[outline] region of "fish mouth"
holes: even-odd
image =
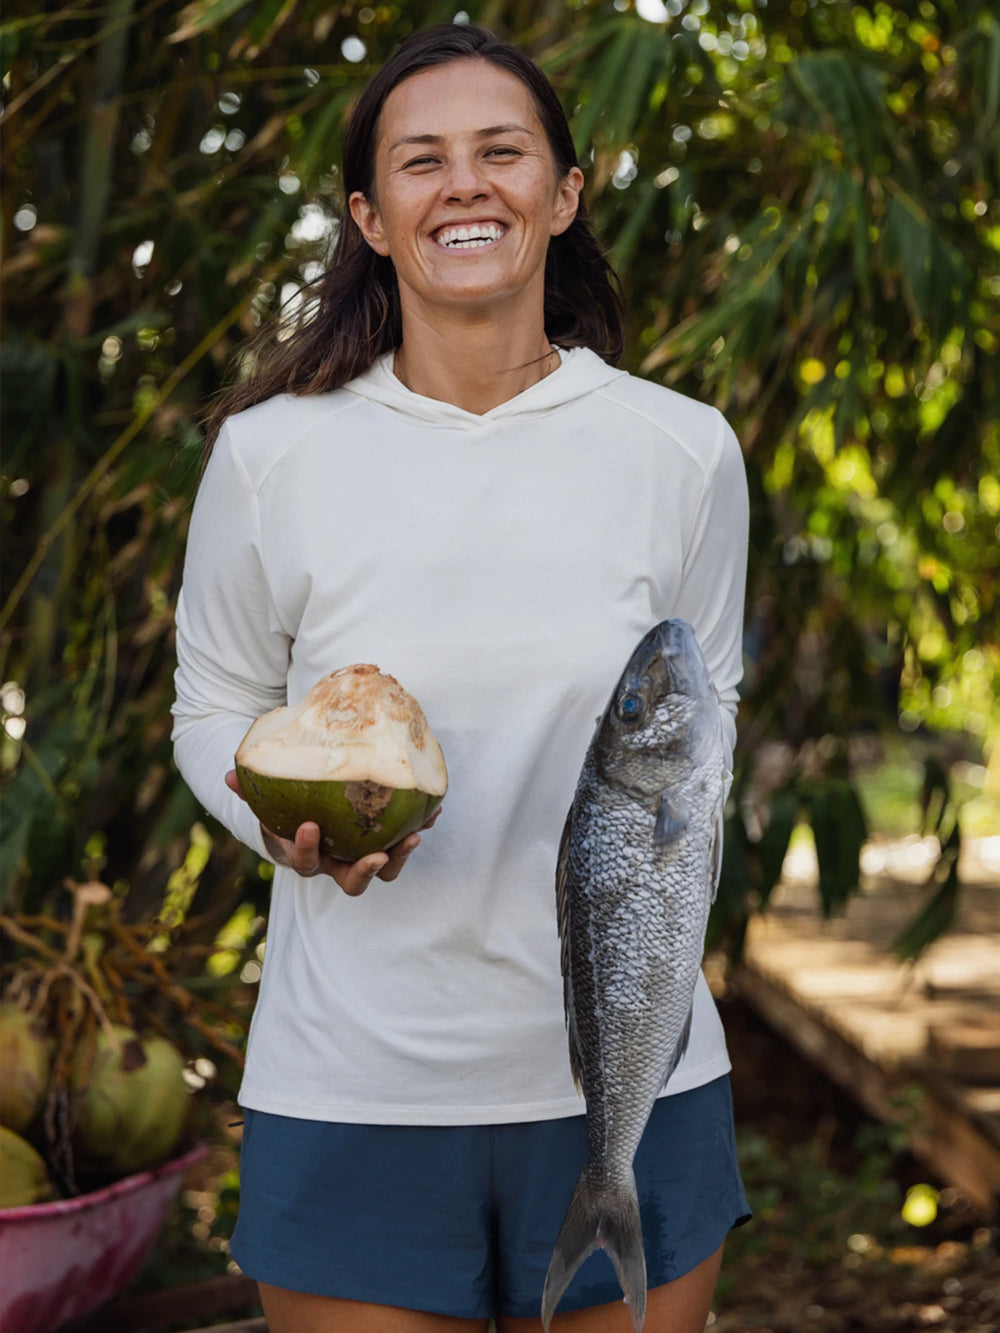
[[[435,244],[448,251],[483,250],[492,248],[504,238],[508,229],[505,225],[494,219],[446,225],[436,230],[432,235]]]
[[[671,694],[702,695],[707,685],[705,668],[695,632],[687,621],[676,618],[664,621],[653,627],[644,637],[634,652],[622,680],[622,689],[635,688],[644,678],[653,682],[655,692],[659,695]]]

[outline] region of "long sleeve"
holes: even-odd
[[[178,666],[176,670],[173,739],[176,765],[201,803],[241,840],[265,856],[258,820],[223,781],[241,739],[257,715],[285,703],[290,638],[280,625],[264,575],[258,500],[248,475],[234,449],[228,428],[222,429],[201,483],[193,511],[176,620]]]
[[[694,628],[720,700],[724,732],[730,763],[735,745],[738,685],[742,677],[742,642],[748,542],[748,495],[743,457],[734,432],[722,416],[718,415],[719,430],[713,462],[708,472],[686,549],[680,589],[672,614],[688,621]]]

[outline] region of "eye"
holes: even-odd
[[[418,167],[430,165],[434,165],[438,160],[431,156],[423,156],[407,161],[404,165],[404,169],[409,169],[414,167]]]
[[[522,155],[520,151],[515,148],[507,146],[497,146],[487,151],[487,156],[501,156],[518,157]]]
[[[643,707],[642,700],[638,694],[630,692],[625,694],[617,701],[616,708],[619,716],[626,721],[636,721],[642,713]]]

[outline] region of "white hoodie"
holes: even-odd
[[[584,1112],[568,1066],[553,879],[560,835],[594,725],[636,643],[660,619],[682,616],[696,631],[721,701],[728,744],[734,743],[747,537],[747,494],[741,454],[733,433],[717,410],[609,367],[590,350],[575,349],[541,382],[481,416],[410,392],[393,376],[389,355],[340,391],[316,396],[277,396],[230,419],[219,436],[195,503],[177,619],[175,759],[195,794],[237,836],[266,857],[258,823],[223,783],[238,744],[255,716],[280,704],[299,701],[319,678],[344,664],[375,663],[417,697],[445,754],[451,781],[441,817],[393,884],[375,879],[363,897],[349,898],[325,875],[305,880],[283,867],[275,871],[265,961],[240,1097],[244,1106],[297,1117],[380,1124],[476,1124],[547,1119]],[[689,1049],[666,1089],[669,1095],[703,1084],[730,1069],[721,1025],[703,977],[698,984]]]

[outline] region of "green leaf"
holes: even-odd
[[[296,0],[258,0],[248,27],[241,36],[240,49],[247,47],[258,48],[267,42],[274,32],[288,16],[290,10],[294,8]]]
[[[297,173],[305,183],[311,185],[316,175],[328,168],[331,160],[330,144],[338,138],[344,114],[354,94],[354,89],[339,90],[323,105],[309,116],[307,132],[293,160]]]
[[[609,44],[598,66],[597,77],[590,90],[590,94],[582,111],[573,124],[574,139],[578,154],[583,156],[591,145],[600,122],[615,119],[614,110],[627,76],[627,70],[632,53],[633,37],[631,30],[624,24]]]
[[[647,24],[641,21],[631,32],[627,60],[628,72],[624,82],[620,85],[606,124],[607,140],[614,145],[623,145],[633,140],[637,131],[637,123],[652,86],[657,80],[669,78],[673,68],[675,47]]]
[[[930,322],[933,341],[939,344],[955,324],[961,322],[971,286],[971,273],[961,255],[951,243],[939,233],[926,211],[907,193],[893,185],[887,208],[883,234],[883,263],[887,273],[900,275],[915,318]]]
[[[926,756],[924,763],[924,770],[921,794],[922,832],[924,836],[939,833],[951,799],[951,784],[948,771],[938,756],[932,753]]]
[[[25,748],[19,769],[5,787],[3,794],[3,819],[0,828],[0,902],[19,908],[21,903],[10,903],[9,895],[16,884],[30,881],[39,867],[31,861],[31,853],[45,845],[46,830],[61,838],[66,816],[58,790],[59,780],[71,762],[76,730],[71,717],[63,716],[51,726],[35,748]]]
[[[725,819],[723,851],[719,883],[715,900],[711,909],[706,934],[706,950],[719,948],[726,944],[734,961],[741,955],[748,919],[746,904],[750,845],[742,818],[737,810]]]
[[[583,56],[592,54],[607,38],[620,32],[623,20],[618,14],[607,16],[595,16],[585,23],[574,24],[571,35],[557,42],[536,57],[536,62],[552,81],[562,71],[569,69],[574,72],[574,66]]]
[[[784,264],[783,273],[787,302],[793,310],[800,310],[805,306],[807,295],[807,280],[812,257],[811,255],[812,245],[809,237],[804,231],[792,245]]]
[[[648,180],[634,193],[635,197],[629,200],[630,207],[627,220],[615,239],[611,251],[611,263],[620,272],[626,268],[641,238],[642,231],[656,203],[660,192],[652,180]]]
[[[755,886],[760,909],[766,909],[774,888],[780,879],[791,836],[797,823],[800,809],[800,795],[794,787],[784,787],[775,792],[772,798],[770,815],[767,826],[757,845],[760,874]]]
[[[865,400],[860,387],[862,367],[853,360],[851,373],[838,383],[836,393],[836,407],[834,415],[834,431],[835,447],[839,450],[848,438],[854,435],[859,425],[867,416]]]
[[[950,834],[942,848],[939,860],[932,873],[931,882],[937,882],[937,886],[916,916],[892,943],[892,950],[899,961],[913,962],[935,941],[950,929],[956,917],[962,886],[957,872],[961,845],[960,823],[957,816]]]
[[[186,6],[179,16],[177,27],[167,38],[168,43],[176,43],[183,42],[217,27],[249,4],[252,0],[196,0]]]
[[[813,110],[819,124],[832,130],[839,139],[849,161],[872,170],[878,149],[887,147],[893,132],[878,71],[854,54],[839,49],[804,53],[789,66],[789,80]]]
[[[867,824],[857,791],[847,779],[830,778],[815,785],[808,804],[810,822],[814,833],[819,871],[819,893],[824,916],[828,918],[843,909],[850,895],[858,888],[860,877],[860,854],[867,836]]]

